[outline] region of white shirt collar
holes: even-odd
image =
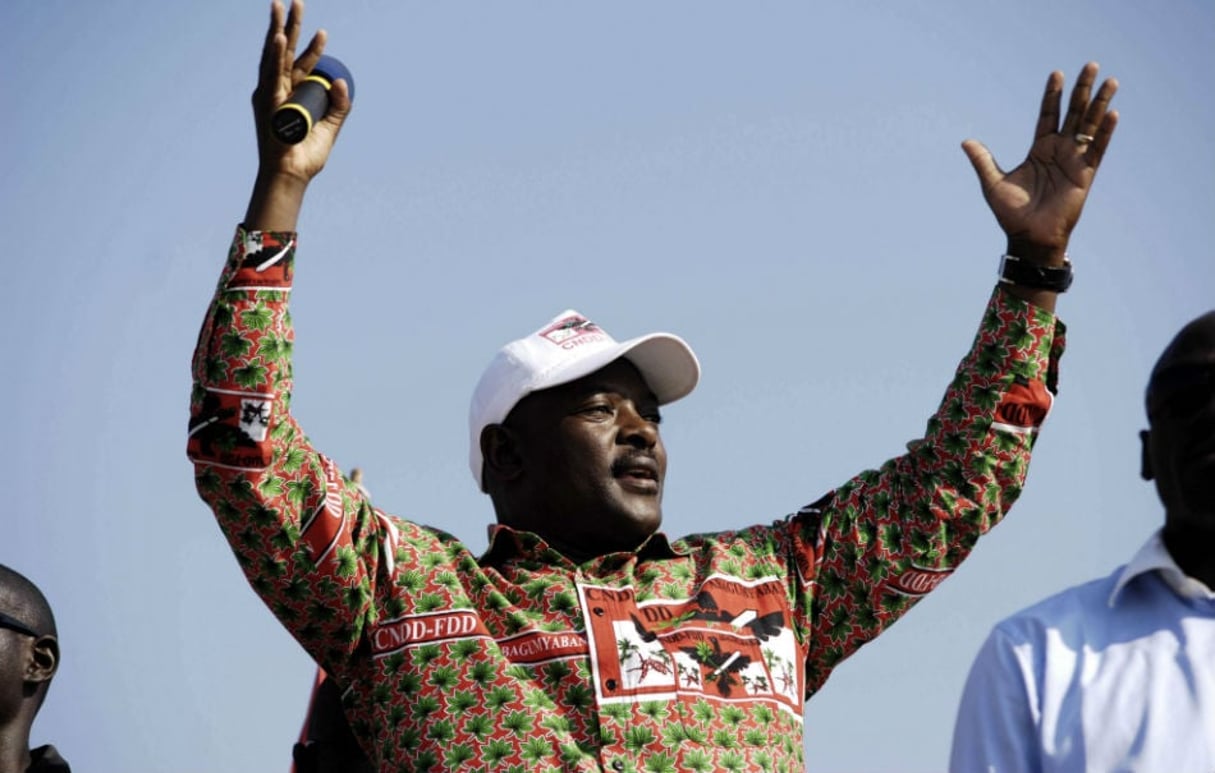
[[[1180,568],[1169,553],[1162,540],[1161,531],[1157,530],[1138,551],[1122,571],[1108,599],[1108,606],[1113,607],[1123,588],[1135,577],[1153,571],[1159,572],[1160,576],[1179,596],[1189,599],[1203,599],[1215,601],[1215,593],[1200,580],[1187,576]]]

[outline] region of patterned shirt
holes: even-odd
[[[353,731],[383,771],[802,771],[803,701],[818,690],[838,663],[885,628],[946,577],[1017,499],[1026,474],[1031,446],[1051,403],[1064,329],[1052,315],[995,290],[975,340],[921,439],[906,454],[859,475],[798,512],[770,524],[670,541],[659,532],[637,550],[573,563],[535,535],[494,526],[487,552],[478,558],[450,534],[385,514],[310,443],[290,413],[292,331],[288,309],[296,235],[238,230],[195,351],[188,449],[200,494],[209,503],[252,586],[302,645],[345,689],[343,703]]]

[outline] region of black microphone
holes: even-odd
[[[352,76],[347,67],[334,57],[322,55],[308,76],[296,88],[285,103],[278,108],[272,117],[271,128],[276,138],[286,144],[297,144],[307,136],[315,122],[323,118],[329,108],[329,90],[336,79],[344,79],[347,83],[350,99],[354,98],[354,84]]]

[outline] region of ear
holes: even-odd
[[[1150,430],[1141,430],[1139,434],[1141,442],[1141,476],[1144,480],[1149,481],[1153,480],[1154,476],[1150,455]]]
[[[519,439],[515,431],[501,424],[491,424],[483,428],[480,438],[480,444],[483,460],[483,490],[487,490],[487,485],[490,478],[500,481],[514,480],[522,474],[522,462]]]
[[[24,676],[24,682],[35,683],[49,682],[55,674],[59,664],[59,648],[56,636],[46,635],[34,640],[31,649],[31,658],[27,661]]]

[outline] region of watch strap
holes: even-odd
[[[1072,264],[1065,256],[1063,266],[1057,267],[1047,266],[1004,253],[1001,260],[999,275],[999,283],[1062,293],[1067,291],[1073,280]]]

